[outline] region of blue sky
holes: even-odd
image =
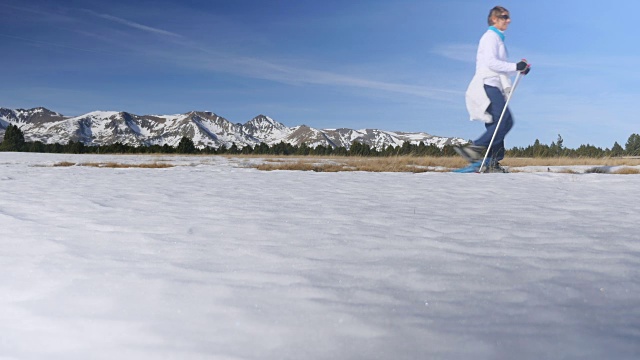
[[[532,63],[532,71],[519,85],[510,106],[517,123],[507,138],[507,147],[530,145],[536,140],[549,144],[561,133],[565,145],[573,148],[586,143],[609,148],[617,141],[623,148],[630,134],[640,132],[640,120],[635,107],[640,101],[640,40],[635,26],[640,9],[639,1],[508,1],[500,3],[480,0],[230,0],[78,1],[0,0],[0,41],[3,49],[0,58],[0,107],[25,108],[43,106],[66,115],[77,115],[96,110],[114,110],[142,114],[174,114],[197,110],[209,110],[234,122],[243,123],[262,113],[289,126],[305,124],[317,128],[374,128],[397,131],[422,131],[437,135],[475,139],[483,129],[482,123],[468,121],[463,94],[474,72],[476,43],[487,27],[486,19],[489,9],[499,4],[509,9],[513,18],[505,39],[512,61],[525,57]]]

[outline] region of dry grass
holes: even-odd
[[[559,157],[557,158],[506,158],[500,163],[506,166],[518,167],[531,166],[579,166],[583,165],[590,166],[635,166],[640,165],[640,158],[579,158]]]
[[[557,172],[555,173],[572,174],[576,174],[580,173],[572,169],[562,168],[564,169],[560,169],[554,172]]]
[[[348,167],[344,164],[318,163],[308,162],[299,160],[301,161],[291,162],[269,163],[254,165],[257,169],[265,171],[284,170],[312,171],[319,172],[332,172],[349,171],[353,171],[354,169]]]
[[[612,172],[613,174],[626,175],[635,175],[640,174],[640,169],[636,168],[631,168],[625,167],[616,170]]]
[[[418,157],[406,156],[373,158],[363,157],[321,157],[309,156],[307,157],[267,157],[262,164],[252,166],[258,169],[267,171],[278,170],[291,170],[325,172],[354,171],[383,172],[412,172],[416,173],[434,171],[444,171],[465,166],[466,162],[461,157]],[[618,166],[640,166],[640,159],[636,158],[567,158],[509,158],[500,162],[505,166],[512,167],[543,166],[551,167],[572,166],[595,166],[599,167]],[[622,168],[610,173],[621,174],[638,174],[640,170],[633,168]],[[566,168],[553,170],[558,173],[577,174],[581,172]],[[516,168],[511,172],[518,172]]]
[[[463,159],[456,157],[441,158],[401,156],[399,157],[384,157],[378,158],[356,157],[331,157],[327,158],[315,157],[311,157],[299,158],[287,161],[282,159],[268,159],[262,164],[254,165],[257,169],[266,171],[279,170],[294,170],[324,172],[356,171],[377,172],[410,172],[417,173],[431,171],[444,171],[448,168],[455,168],[464,166],[465,162]]]
[[[85,166],[89,167],[108,168],[143,168],[147,169],[156,168],[170,168],[176,166],[171,164],[165,163],[157,163],[159,162],[152,163],[134,164],[118,163],[114,162],[100,163],[91,162],[93,163],[78,163],[68,162],[60,162],[53,165],[55,167]]]
[[[407,156],[385,157],[353,157],[331,156],[278,156],[234,155],[227,157],[240,158],[256,158],[261,159],[260,163],[249,166],[266,171],[281,170],[327,172],[361,171],[370,172],[411,172],[415,173],[447,171],[465,166],[466,162],[460,157],[419,157]],[[584,172],[568,168],[561,168],[565,166],[593,166],[593,168],[620,167],[613,171],[601,171],[612,174],[640,174],[640,158],[507,158],[500,163],[511,168],[511,172],[518,172],[518,167],[538,166],[543,167],[558,167],[552,172],[571,174],[578,174]],[[111,162],[74,163],[65,161],[54,164],[55,167],[84,166],[103,168],[168,168],[176,166],[170,163],[162,162],[134,164]]]
[[[58,162],[60,163],[56,163],[52,166],[57,167],[68,167],[76,165],[76,163],[68,162]]]
[[[168,163],[159,163],[157,162],[153,163],[131,164],[121,163],[109,162],[107,163],[82,163],[78,165],[82,166],[86,166],[104,168],[143,168],[147,169],[156,168],[170,168],[175,166]]]

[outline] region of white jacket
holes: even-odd
[[[510,91],[512,86],[509,78],[507,75],[495,72],[487,68],[477,70],[465,93],[465,98],[467,109],[470,115],[470,120],[478,120],[487,123],[493,122],[493,116],[486,111],[491,103],[484,88],[485,81],[492,78],[499,77],[500,87],[505,95],[506,97]]]
[[[512,86],[509,77],[512,73],[516,72],[516,64],[507,61],[507,52],[504,43],[499,35],[494,30],[488,29],[480,40],[478,48],[476,66],[476,72],[467,89],[465,96],[466,106],[472,120],[478,120],[490,124],[493,120],[492,116],[486,111],[490,104],[490,101],[484,89],[484,84],[497,87],[502,90],[505,97],[510,91]]]

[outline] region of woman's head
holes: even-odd
[[[505,8],[501,6],[496,6],[490,10],[488,18],[488,22],[489,26],[494,26],[502,31],[506,30],[511,20],[510,18],[509,11]]]

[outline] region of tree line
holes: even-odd
[[[640,156],[640,135],[634,133],[628,139],[624,148],[617,142],[610,148],[603,149],[590,144],[582,145],[575,149],[567,148],[563,146],[563,139],[559,134],[557,140],[549,145],[541,144],[537,138],[533,145],[526,147],[515,147],[506,151],[506,156],[513,157],[527,157],[531,158],[536,157],[588,157],[592,158],[609,157],[636,156]]]
[[[117,142],[109,145],[94,145],[88,146],[81,142],[70,141],[66,144],[46,144],[40,141],[26,142],[22,130],[17,125],[9,125],[5,133],[4,139],[0,146],[0,151],[13,151],[51,153],[98,154],[143,154],[147,153],[180,154],[227,154],[282,155],[363,156],[378,157],[407,155],[412,156],[432,156],[437,157],[454,156],[455,152],[450,144],[440,148],[434,144],[427,145],[422,142],[415,144],[405,142],[400,146],[394,146],[390,145],[383,149],[379,150],[366,144],[354,141],[349,148],[319,145],[315,147],[311,147],[306,144],[294,145],[283,142],[271,145],[263,143],[253,146],[240,147],[233,143],[230,147],[211,148],[211,147],[197,148],[191,139],[184,136],[176,146],[162,145],[146,145],[134,146]],[[640,156],[640,134],[631,134],[624,148],[616,142],[611,149],[604,149],[587,144],[576,149],[564,148],[562,136],[558,135],[558,140],[548,145],[542,144],[537,139],[534,144],[527,147],[515,147],[506,151],[506,156],[511,157],[607,157]]]

